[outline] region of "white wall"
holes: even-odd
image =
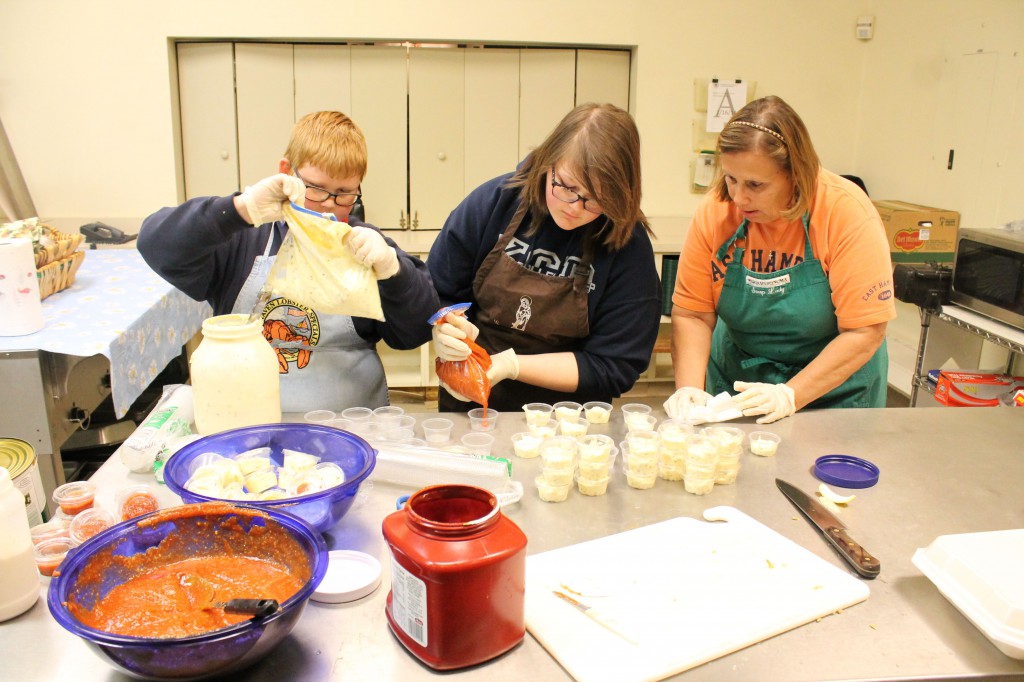
[[[1017,0],[783,0],[777,2],[665,0],[487,0],[216,1],[90,0],[1,0],[0,5],[0,115],[40,215],[67,229],[98,218],[129,229],[158,207],[178,203],[172,103],[173,71],[169,46],[173,38],[278,38],[290,40],[400,40],[619,45],[636,47],[635,115],[642,135],[645,209],[650,216],[688,216],[701,198],[687,189],[694,78],[737,77],[757,81],[757,95],[779,94],[803,115],[826,167],[866,178],[872,194],[944,205],[944,195],[935,191],[932,129],[943,90],[940,66],[952,44],[935,38],[954,35],[984,18],[993,41],[1020,49],[1024,32],[1024,4]],[[1017,135],[1000,178],[1022,186],[1020,58],[1007,67],[1002,81],[1013,82],[1014,119],[1007,123],[1006,136]],[[876,39],[865,43],[854,39],[855,18],[866,12],[876,14]],[[679,218],[661,223],[674,232],[683,223]],[[1004,218],[1024,216],[1019,203]],[[997,189],[993,201],[1012,201]]]

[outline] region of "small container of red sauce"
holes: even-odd
[[[62,485],[55,489],[52,496],[53,501],[68,515],[73,516],[93,506],[95,497],[95,485],[87,481],[77,481]]]
[[[123,488],[115,495],[119,521],[124,521],[158,510],[160,506],[154,490],[151,486],[143,484]]]
[[[113,515],[102,508],[94,507],[77,514],[72,521],[69,530],[69,537],[74,548],[80,545],[92,537],[115,524],[115,519]]]
[[[386,617],[395,636],[417,658],[432,669],[447,670],[471,666],[493,658],[513,648],[525,636],[525,565],[527,538],[518,526],[502,514],[495,495],[486,489],[462,485],[440,485],[422,489],[411,496],[403,508],[385,518],[382,530],[392,554],[392,586],[386,602]]]
[[[65,558],[72,547],[71,540],[67,537],[57,537],[44,540],[34,546],[34,557],[40,574],[49,577],[56,571]]]

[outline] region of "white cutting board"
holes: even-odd
[[[703,517],[712,523],[681,517],[526,558],[526,621],[528,630],[577,681],[584,682],[603,680],[622,682],[663,679],[867,599],[870,590],[862,580],[829,563],[734,508],[723,506],[706,510]],[[557,589],[593,608],[600,618],[626,637],[618,636],[551,593]]]

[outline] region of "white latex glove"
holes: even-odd
[[[759,424],[768,424],[789,416],[795,412],[795,393],[787,384],[750,383],[736,380],[733,389],[739,392],[734,398],[734,402],[742,409],[744,416],[765,415],[755,421]]]
[[[399,272],[400,266],[396,249],[388,245],[383,236],[374,229],[361,226],[353,226],[345,240],[345,243],[359,261],[368,266],[373,268],[377,280],[384,280],[394,276]]]
[[[444,388],[451,396],[458,400],[462,402],[471,402],[471,400],[454,391],[446,384],[442,381],[439,381],[440,386]]]
[[[519,374],[519,361],[513,349],[509,348],[496,354],[491,355],[492,366],[486,373],[491,386],[492,387],[501,381],[508,379],[516,380]]]
[[[463,340],[467,338],[475,341],[479,333],[479,329],[463,316],[450,313],[445,317],[445,321],[432,327],[432,333],[436,352],[442,361],[461,361],[467,359],[471,353],[469,346]]]
[[[290,175],[278,174],[264,179],[252,186],[246,187],[240,196],[242,203],[247,214],[242,216],[255,226],[283,219],[282,207],[286,202],[291,201],[301,206],[303,202],[305,191],[305,187],[299,179]]]
[[[697,407],[703,407],[713,396],[700,389],[692,387],[684,387],[679,389],[664,402],[664,408],[669,417],[673,419],[687,419],[692,408]]]

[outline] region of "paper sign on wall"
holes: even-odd
[[[745,105],[747,94],[747,84],[740,81],[725,81],[714,79],[708,86],[707,122],[706,127],[708,132],[720,132],[731,117],[741,108]]]

